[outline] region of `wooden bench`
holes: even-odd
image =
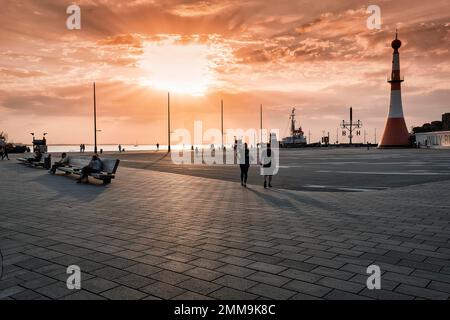
[[[51,155],[49,154],[42,154],[41,160],[37,162],[38,161],[34,161],[30,162],[28,159],[30,158],[19,158],[16,160],[20,162],[19,163],[32,167],[36,167],[48,169],[50,168],[45,168],[45,162],[47,158],[50,158],[49,163],[51,163]]]
[[[102,171],[97,173],[92,173],[88,175],[94,178],[103,181],[103,184],[110,184],[113,178],[115,180],[115,175],[119,165],[120,160],[116,159],[101,159],[103,164]],[[66,174],[70,174],[81,175],[82,168],[88,165],[91,159],[84,158],[80,158],[68,157],[68,165],[56,168],[58,170],[63,172]]]

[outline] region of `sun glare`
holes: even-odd
[[[141,78],[140,85],[154,88],[158,90],[163,90],[196,96],[203,96],[215,80],[214,71],[213,69],[214,65],[210,60],[211,50],[207,45],[201,44],[177,44],[170,40],[159,42],[149,42],[144,45],[144,53],[138,65],[146,75]]]

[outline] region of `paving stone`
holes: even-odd
[[[225,263],[217,261],[204,258],[198,258],[198,259],[191,261],[190,260],[190,264],[195,266],[207,269],[213,270],[225,265]]]
[[[366,288],[360,294],[364,296],[366,296],[373,299],[382,300],[413,300],[414,298],[415,297],[411,296],[391,291],[385,290],[370,290]]]
[[[338,290],[334,289],[336,290],[334,290],[325,296],[325,299],[330,300],[369,300],[372,298],[364,296],[353,294],[351,293]]]
[[[247,277],[247,279],[271,285],[280,287],[291,280],[291,279],[277,275],[272,274],[263,272],[257,272]]]
[[[158,267],[176,272],[180,272],[181,273],[193,268],[194,268],[194,266],[187,264],[175,261],[170,261],[168,262],[163,263],[159,265],[158,266]]]
[[[150,285],[140,289],[140,290],[149,294],[153,296],[158,297],[162,299],[168,300],[180,295],[185,292],[187,291],[185,290],[171,285],[166,283],[161,282],[157,282]]]
[[[119,286],[104,292],[101,295],[111,300],[139,300],[145,297],[147,295],[146,294],[140,291],[123,286]]]
[[[289,289],[293,291],[310,295],[318,297],[322,297],[332,290],[331,289],[323,286],[317,285],[307,282],[297,280],[293,280],[285,285],[283,288]]]
[[[114,281],[123,285],[134,289],[138,289],[148,285],[155,282],[154,280],[141,276],[134,274],[128,274],[126,276],[114,279]]]
[[[104,261],[103,260],[103,264],[114,267],[120,269],[124,269],[136,264],[137,262],[130,260],[118,257],[119,258],[114,258],[110,260]]]
[[[246,277],[256,272],[256,270],[254,270],[246,268],[233,265],[226,265],[216,269],[216,271],[226,274],[235,276],[240,277]]]
[[[382,279],[384,280],[385,279],[407,284],[413,285],[419,287],[425,287],[429,284],[430,280],[420,278],[412,276],[405,275],[392,272],[386,272],[382,274]]]
[[[427,299],[438,300],[446,300],[450,297],[449,293],[445,293],[440,291],[429,289],[412,286],[404,284],[402,284],[394,291],[401,293]]]
[[[196,300],[202,300],[200,301],[209,300],[215,300],[211,298],[194,292],[187,291],[171,299],[174,300],[191,300],[189,301]]]
[[[77,291],[74,293],[69,295],[62,298],[64,300],[80,300],[84,301],[91,300],[105,300],[107,299],[103,297],[95,294],[88,291],[82,290],[78,291]]]
[[[82,288],[94,293],[100,293],[111,289],[117,286],[118,286],[118,284],[112,281],[100,278],[96,277],[98,278],[93,278],[88,280],[82,281],[81,286]]]
[[[446,293],[450,293],[450,284],[436,281],[431,281],[427,288],[433,290],[441,291]]]
[[[126,271],[137,274],[143,276],[149,276],[156,273],[160,272],[162,269],[158,267],[152,266],[145,264],[139,263],[125,269],[125,271]]]
[[[59,299],[72,293],[73,293],[73,291],[68,289],[67,286],[68,285],[64,282],[57,282],[47,286],[36,289],[37,292],[52,299]]]
[[[337,269],[343,266],[346,263],[328,259],[317,257],[313,257],[309,259],[305,261],[305,262],[318,265]]]
[[[343,291],[354,293],[358,293],[366,287],[366,284],[359,284],[347,281],[337,279],[328,277],[324,277],[316,282],[316,284],[317,284],[337,289]]]
[[[294,269],[289,269],[280,273],[281,276],[287,277],[293,279],[309,282],[313,283],[317,281],[323,277],[322,275],[316,275],[312,273]]]
[[[45,276],[41,276],[41,277],[22,283],[21,286],[22,286],[29,289],[35,289],[43,287],[56,282],[57,280]]]
[[[150,277],[153,279],[173,285],[175,285],[179,283],[187,280],[191,278],[185,274],[183,274],[167,270],[162,270],[162,271],[151,275]]]
[[[128,275],[130,273],[119,269],[107,266],[101,269],[95,270],[91,272],[92,274],[105,279],[111,280]]]
[[[239,290],[245,291],[257,284],[257,282],[250,280],[245,279],[229,275],[226,275],[222,277],[215,280],[214,279],[214,283],[216,283],[220,285],[232,288]]]
[[[293,291],[288,290],[268,285],[264,284],[258,284],[255,286],[251,287],[248,291],[248,292],[265,297],[276,300],[285,300],[295,295],[295,292]]]
[[[344,271],[326,267],[321,266],[311,271],[313,273],[325,276],[328,276],[333,277],[338,279],[347,280],[354,276],[354,273]]]
[[[234,289],[232,288],[224,287],[217,290],[209,295],[215,299],[222,300],[255,300],[258,296],[250,293]]]
[[[186,275],[208,281],[212,281],[224,275],[223,274],[223,273],[206,269],[202,268],[196,267],[185,272]]]
[[[44,298],[46,299],[48,297],[43,296],[43,295],[32,290],[24,290],[22,291],[17,292],[19,293],[11,294],[9,292],[8,296],[9,296],[16,300],[38,300]]]
[[[200,294],[207,295],[212,292],[218,290],[221,286],[217,284],[199,279],[192,278],[190,279],[185,281],[178,284],[178,286],[187,290],[195,292]]]
[[[249,259],[232,256],[226,256],[219,259],[219,261],[230,264],[244,267],[254,263],[254,261]]]
[[[299,293],[288,299],[291,300],[299,300],[303,301],[308,300],[324,300],[321,298],[316,297],[301,293]]]
[[[256,262],[246,266],[251,269],[255,269],[261,271],[274,274],[277,274],[288,268],[281,266],[279,266],[262,262]]]

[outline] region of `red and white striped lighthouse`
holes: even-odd
[[[398,49],[402,46],[402,42],[398,39],[398,35],[396,31],[396,39],[392,41],[392,48],[394,49],[391,75],[388,81],[391,85],[391,94],[389,111],[383,135],[378,148],[389,148],[406,147],[410,146],[410,136],[405,121],[403,111],[401,91],[401,83],[404,81],[401,76],[400,71],[400,57]]]

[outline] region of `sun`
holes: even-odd
[[[165,40],[157,42],[147,42],[144,46],[144,52],[138,65],[145,75],[140,79],[140,84],[155,89],[196,96],[203,96],[215,81],[214,64],[211,60],[211,50],[208,45],[195,43],[179,44],[171,40]]]

